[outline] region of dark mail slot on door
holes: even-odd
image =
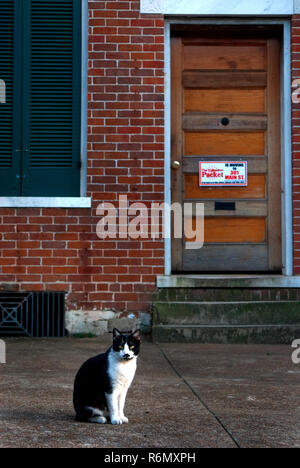
[[[236,207],[235,206],[235,202],[215,202],[215,211],[235,211]]]

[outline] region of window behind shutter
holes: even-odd
[[[24,84],[24,109],[28,109],[24,119],[24,147],[29,150],[23,153],[23,174],[22,195],[27,196],[80,196],[80,121],[81,117],[80,100],[81,52],[81,0],[67,0],[51,1],[39,0],[26,0],[28,11],[24,14],[29,16],[30,26],[25,33],[25,41],[28,45],[25,49],[25,77],[29,77]]]
[[[15,72],[16,58],[14,51],[17,42],[17,38],[14,35],[15,13],[13,0],[0,1],[0,77],[1,83],[0,122],[0,196],[12,196],[20,194],[20,174],[19,168],[20,156],[16,149],[18,149],[20,134],[17,124],[17,112],[16,99],[19,80]]]

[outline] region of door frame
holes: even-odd
[[[283,39],[281,55],[281,154],[286,156],[281,158],[281,185],[282,197],[281,201],[282,219],[282,262],[283,264],[282,275],[289,276],[293,276],[293,250],[292,227],[292,149],[291,134],[292,130],[291,111],[291,27],[290,20],[284,19],[206,19],[180,19],[166,18],[165,21],[165,163],[164,167],[165,171],[165,203],[171,205],[171,41],[170,30],[172,24],[195,25],[224,25],[233,26],[241,25],[264,26],[277,25],[282,26],[283,34]],[[171,236],[165,240],[165,275],[172,275],[172,263]],[[165,232],[171,233],[171,215],[165,217]]]

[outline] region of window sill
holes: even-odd
[[[0,197],[0,207],[15,208],[91,208],[91,198],[87,197]]]

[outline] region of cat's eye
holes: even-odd
[[[119,349],[122,349],[124,347],[121,345],[119,345]]]
[[[130,346],[129,348],[130,350],[134,349],[134,346]]]

